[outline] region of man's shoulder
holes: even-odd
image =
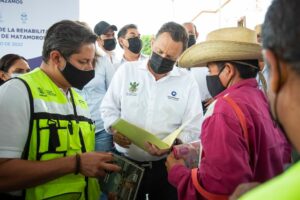
[[[9,90],[13,90],[16,92],[23,90],[25,91],[27,90],[25,84],[21,80],[17,78],[12,78],[14,79],[11,79],[6,82],[2,85],[0,87],[0,92],[6,91]],[[15,91],[15,89],[19,90],[17,91]]]
[[[209,105],[207,110],[204,116],[204,119],[206,119],[212,116],[218,116],[220,115],[224,117],[229,116],[227,117],[234,116],[233,109],[230,105],[224,98],[224,96],[220,97],[219,97],[215,100]]]
[[[109,66],[113,65],[112,62],[111,62],[109,57],[108,56],[104,56],[100,55],[97,59],[96,66],[109,65]]]
[[[122,70],[122,68],[126,71],[137,71],[142,69],[146,69],[147,67],[146,68],[147,64],[147,60],[138,61],[140,60],[136,61],[125,62],[122,64],[121,64],[119,68],[121,68]]]
[[[174,67],[174,68],[171,73],[171,76],[176,78],[177,79],[182,80],[185,84],[186,85],[192,84],[197,85],[197,83],[193,75],[187,70],[183,68],[178,67]]]
[[[8,107],[6,106],[12,106],[14,107],[23,105],[22,102],[29,102],[29,99],[27,89],[25,85],[21,80],[17,79],[12,79],[8,81],[0,87],[0,101],[2,105],[6,107],[6,110]]]

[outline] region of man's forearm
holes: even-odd
[[[0,191],[11,191],[23,189],[31,187],[42,184],[49,181],[67,174],[75,172],[76,164],[76,160],[75,155],[71,157],[67,157],[45,161],[32,161],[17,159],[0,159]]]

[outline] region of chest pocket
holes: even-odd
[[[125,87],[122,88],[121,102],[121,105],[126,108],[134,108],[138,106],[139,105],[144,103],[143,98],[145,98],[145,92],[143,87],[143,83],[140,81],[129,81],[125,83]]]
[[[37,145],[37,160],[45,160],[63,157],[71,153],[72,154],[80,151],[82,147],[80,137],[80,130],[79,126],[75,121],[61,120],[46,119],[42,119],[37,121],[37,133],[36,137]]]

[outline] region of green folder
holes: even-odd
[[[162,140],[157,137],[151,133],[125,120],[120,118],[113,123],[111,127],[115,129],[121,134],[125,136],[130,139],[132,143],[144,150],[147,151],[145,147],[145,142],[150,142],[150,143],[155,145],[160,149],[169,149],[172,145],[174,141],[181,132],[185,126],[186,125],[181,126],[165,138]]]

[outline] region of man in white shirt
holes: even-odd
[[[183,23],[183,25],[186,30],[188,34],[188,48],[195,44],[199,34],[195,25],[191,22],[187,22]]]
[[[203,109],[205,110],[209,103],[212,99],[211,95],[209,93],[207,86],[206,80],[206,76],[209,75],[208,70],[208,68],[198,67],[194,67],[196,68],[187,68],[195,78],[198,84],[200,92]],[[183,25],[187,32],[189,36],[188,44],[188,48],[194,45],[195,44],[199,34],[196,27],[194,23],[190,22],[185,22],[187,23],[183,23]]]
[[[105,94],[108,88],[110,82],[115,71],[114,64],[120,63],[116,56],[114,50],[116,46],[115,31],[117,31],[117,27],[115,25],[111,25],[104,21],[100,21],[100,22],[96,24],[94,28],[94,32],[98,35],[96,48],[100,55],[97,59],[95,70],[95,77],[81,90],[76,91],[81,94],[87,102],[90,109],[91,117],[94,122],[96,126],[95,135],[95,151],[104,151],[106,152],[113,151],[113,143],[111,134],[109,134],[104,130],[103,123],[99,109],[100,105]]]
[[[123,153],[126,157],[145,168],[144,176],[141,182],[138,194],[136,199],[145,199],[148,193],[148,199],[177,199],[177,194],[175,189],[167,182],[167,175],[164,163],[168,150],[161,150],[149,143],[145,145],[148,150],[148,153],[134,145],[125,137],[110,128],[110,127],[118,118],[122,118],[152,133],[159,138],[162,139],[188,120],[193,120],[186,127],[183,132],[179,137],[183,142],[189,142],[198,139],[200,134],[202,115],[201,99],[196,81],[190,73],[173,67],[177,59],[186,48],[188,37],[184,27],[174,22],[170,22],[165,24],[161,27],[152,43],[153,52],[149,59],[141,62],[128,62],[122,65],[115,74],[111,82],[111,84],[104,98],[100,109],[105,129],[112,132],[117,150]]]
[[[95,132],[95,150],[98,151],[108,152],[114,150],[113,144],[112,135],[107,133],[104,128],[99,108],[101,104],[103,98],[109,86],[111,80],[114,74],[115,70],[112,64],[107,57],[103,56],[99,56],[96,63],[95,70],[95,76],[90,82],[86,84],[82,90],[77,90],[78,93],[82,95],[88,104],[90,111],[91,117],[94,122],[96,127]]]
[[[140,38],[140,32],[138,31],[138,27],[134,24],[128,24],[124,26],[123,26],[118,33],[118,41],[120,46],[124,51],[123,56],[120,62],[116,65],[114,66],[117,68],[125,62],[136,61],[141,61],[146,59],[149,58],[141,53],[142,47],[142,41]]]
[[[267,91],[269,87],[268,82],[269,84],[269,70],[268,63],[264,63],[264,61],[259,61],[259,65],[260,71],[257,76],[256,78],[258,83],[259,88],[267,95]],[[261,46],[262,44],[262,39],[261,34],[262,24],[259,24],[254,27],[257,37],[257,41]]]
[[[115,25],[111,25],[105,21],[100,21],[100,22],[96,24],[94,28],[94,32],[98,35],[97,43],[99,48],[97,49],[100,53],[102,56],[106,56],[111,62],[113,64],[118,63],[119,61],[114,51],[115,47],[116,49],[116,44],[115,31],[117,31],[118,30],[116,26]]]

